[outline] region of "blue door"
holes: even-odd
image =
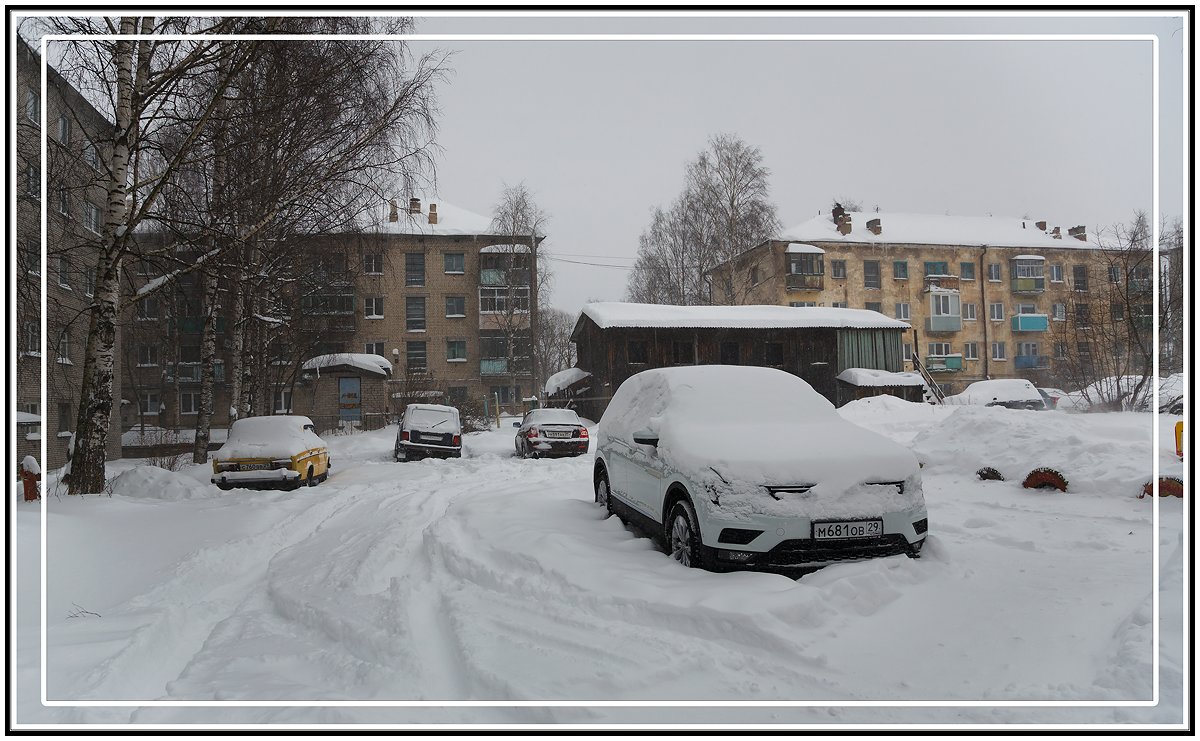
[[[361,379],[357,377],[342,377],[338,379],[339,385],[339,414],[341,422],[361,422],[362,417],[361,398]]]

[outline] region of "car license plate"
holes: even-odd
[[[440,442],[443,436],[435,434],[423,434],[420,438],[427,441],[431,441]]]
[[[270,468],[271,464],[269,463],[251,463],[247,464],[242,464],[240,467],[241,470],[266,470]]]
[[[571,437],[572,432],[568,431],[561,431],[547,430],[544,435],[549,438],[567,438]]]
[[[812,539],[817,540],[829,540],[853,538],[863,538],[878,537],[883,535],[882,519],[873,519],[869,520],[812,522]]]

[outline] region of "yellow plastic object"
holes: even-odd
[[[1183,430],[1184,425],[1182,421],[1178,421],[1175,426],[1176,453],[1181,461],[1183,458],[1183,450],[1182,446]]]

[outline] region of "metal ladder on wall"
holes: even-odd
[[[911,362],[913,363],[914,369],[918,371],[933,397],[929,403],[944,404],[945,393],[930,374],[928,369],[920,359],[919,354],[919,341],[916,329],[914,327],[913,331],[914,341]]]

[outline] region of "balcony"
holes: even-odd
[[[178,367],[178,383],[201,383],[202,366],[198,363],[180,363]],[[225,382],[225,367],[223,361],[215,361],[214,366],[214,382]],[[168,364],[164,371],[164,380],[171,383],[176,381],[175,373],[176,367]]]
[[[480,270],[480,286],[530,286],[531,272],[526,269],[505,269],[489,268]]]
[[[963,358],[961,354],[943,356],[927,356],[924,361],[926,369],[930,372],[955,372],[962,371],[963,367]]]
[[[1018,355],[1014,358],[1016,370],[1042,369],[1050,368],[1050,357],[1043,355]]]
[[[172,321],[176,322],[179,334],[199,334],[203,332],[204,317],[182,317]],[[217,317],[216,322],[216,333],[224,333],[226,330],[226,321],[224,317]]]
[[[1137,294],[1148,293],[1152,291],[1153,285],[1151,280],[1147,278],[1130,278],[1128,282],[1128,292],[1131,294]]]
[[[786,289],[790,291],[793,290],[813,290],[818,291],[823,290],[824,284],[824,274],[786,274]]]
[[[951,333],[960,331],[962,327],[962,318],[958,315],[940,315],[931,317],[925,319],[925,331],[928,333]]]
[[[506,358],[502,358],[494,359],[480,359],[480,372],[481,376],[498,375],[505,375],[508,371],[508,362]]]
[[[928,275],[924,277],[923,291],[927,292],[939,290],[950,290],[957,291],[960,286],[960,277],[953,275]]]
[[[1014,332],[1044,332],[1048,331],[1049,324],[1048,315],[1044,314],[1019,314],[1011,317],[1011,330]]]
[[[1011,290],[1013,293],[1026,294],[1039,294],[1044,292],[1045,288],[1045,277],[1019,277],[1011,279]]]

